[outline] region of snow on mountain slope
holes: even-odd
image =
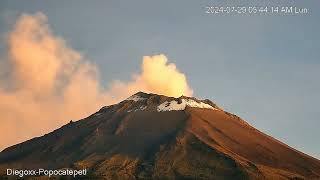
[[[320,161],[296,150],[276,140],[252,127],[239,117],[221,109],[210,100],[199,100],[195,98],[182,96],[177,98],[154,94],[149,94],[140,92],[116,104],[103,107],[99,111],[88,117],[78,121],[73,121],[50,133],[10,147],[0,152],[0,179],[7,178],[5,174],[7,168],[25,169],[50,168],[63,168],[88,169],[90,175],[82,179],[197,179],[215,179],[220,180],[249,179],[256,180],[283,179],[287,180],[298,179],[320,179]]]
[[[184,110],[187,106],[197,108],[202,108],[207,109],[218,110],[210,105],[202,102],[198,102],[194,100],[190,99],[182,99],[181,102],[175,101],[177,100],[170,101],[166,101],[158,106],[157,109],[158,112],[165,111],[173,111]]]
[[[145,100],[146,98],[140,96],[136,94],[134,95],[133,95],[126,99],[126,100],[130,101],[131,100],[136,102]]]
[[[215,106],[204,102],[201,100],[195,100],[195,98],[194,98],[182,96],[178,98],[169,97],[164,100],[157,101],[155,110],[159,112],[168,111],[178,111],[185,110],[186,107],[199,108],[217,110],[221,110]],[[148,100],[148,96],[152,96],[152,94],[148,94],[142,93],[141,92],[133,95],[126,99],[126,101],[133,101],[134,103],[138,103],[138,105],[134,105],[131,109],[127,110],[127,112],[134,112],[147,110],[154,110],[154,107],[151,107],[143,103],[144,101]],[[154,103],[151,105],[155,105]]]

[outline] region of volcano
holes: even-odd
[[[56,130],[41,137],[37,137],[5,149],[0,154],[0,169],[3,178],[7,168],[24,169],[46,168],[53,169],[69,168],[80,169],[86,168],[90,172],[86,179],[217,179],[227,179],[320,179],[320,161],[294,149],[279,141],[259,131],[237,116],[225,111],[209,100],[199,100],[195,98],[182,96],[178,98],[140,92],[119,103],[104,107],[97,112],[81,120],[69,123]]]

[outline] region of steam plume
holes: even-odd
[[[75,120],[80,119],[96,111],[101,107],[121,100],[138,91],[143,91],[157,93],[171,96],[192,95],[192,90],[188,85],[185,75],[178,70],[174,64],[169,63],[165,55],[145,56],[141,65],[142,70],[140,74],[135,74],[130,82],[124,82],[117,80],[113,81],[108,89],[100,83],[98,69],[78,52],[69,47],[63,38],[56,36],[51,30],[46,17],[43,13],[37,13],[33,15],[24,14],[20,17],[15,24],[7,39],[8,47],[6,58],[1,58],[0,87],[0,149],[49,132],[55,129],[73,119]]]

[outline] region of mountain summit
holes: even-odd
[[[261,132],[254,128],[237,116],[225,111],[209,100],[199,100],[195,98],[182,96],[178,98],[140,92],[117,104],[104,107],[97,112],[84,119],[74,122],[73,121],[50,133],[7,148],[0,153],[0,172],[4,174],[6,168],[26,169],[45,168],[53,169],[68,168],[80,169],[87,168],[90,174],[87,178],[108,179],[237,179],[320,179],[320,161],[296,150]]]

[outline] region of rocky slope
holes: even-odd
[[[31,169],[40,168],[88,168],[89,174],[86,178],[107,179],[236,179],[320,179],[320,161],[296,150],[257,130],[238,117],[222,110],[209,100],[200,101],[194,98],[185,97],[175,98],[152,94],[148,94],[140,92],[117,104],[104,107],[94,114],[84,119],[75,122],[71,122],[60,128],[48,134],[5,149],[0,154],[0,170],[3,175],[6,168],[26,168]]]

